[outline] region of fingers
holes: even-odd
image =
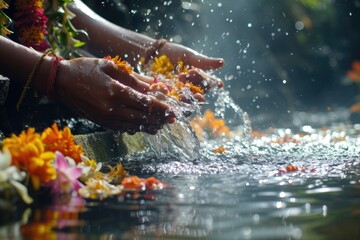
[[[206,73],[199,69],[191,69],[185,74],[180,74],[178,79],[182,82],[190,82],[197,86],[200,86],[205,92],[212,88],[220,88],[224,86],[223,82],[219,79]]]
[[[188,64],[191,66],[202,69],[203,70],[214,70],[220,68],[224,65],[224,60],[221,58],[212,58],[205,56],[201,54],[193,54],[188,57]]]

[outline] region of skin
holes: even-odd
[[[82,116],[106,128],[134,133],[140,131],[155,134],[164,124],[175,122],[175,115],[168,106],[152,96],[147,94],[153,79],[136,73],[130,74],[125,73],[109,60],[94,58],[79,58],[70,60],[62,60],[59,67],[54,87],[55,98]],[[126,60],[131,64],[136,64],[140,58],[146,56],[146,50],[150,48],[156,40],[147,36],[123,28],[107,21],[96,14],[79,0],[75,0],[68,8],[77,15],[72,21],[76,28],[86,30],[89,36],[86,40],[86,46],[90,52],[97,53],[99,57],[114,55],[127,56]],[[200,54],[184,46],[175,43],[167,42],[157,51],[155,56],[166,54],[175,65],[181,59],[185,64],[194,67],[187,73],[180,76],[181,81],[189,81],[202,86],[207,91],[213,87],[222,87],[223,83],[219,80],[206,75],[202,70],[217,69],[223,65],[223,60],[218,58],[210,58]],[[4,37],[0,37],[0,72],[14,81],[25,84],[27,78],[43,54],[27,48]],[[30,87],[35,89],[40,93],[45,94],[51,65],[51,58],[46,56],[33,77]],[[198,93],[195,97],[199,101],[205,101],[205,97]],[[180,99],[187,102],[189,99]],[[22,66],[20,72],[18,66]]]

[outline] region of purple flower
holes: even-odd
[[[78,167],[70,167],[68,162],[62,153],[57,151],[56,153],[55,151],[56,156],[55,159],[56,179],[50,182],[47,186],[51,188],[51,192],[54,194],[60,194],[73,193],[71,192],[76,191],[85,185],[78,181],[78,179],[81,175],[82,173],[82,169]]]

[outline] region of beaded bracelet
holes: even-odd
[[[165,39],[161,39],[157,40],[146,50],[145,55],[145,63],[146,63],[155,56],[155,55],[159,53],[157,52],[169,41]]]
[[[34,76],[36,72],[39,68],[41,64],[46,56],[51,55],[53,56],[49,75],[48,82],[46,90],[46,95],[49,97],[53,97],[54,93],[53,93],[55,82],[55,81],[60,64],[60,61],[64,58],[58,57],[52,49],[48,49],[42,54],[40,58],[35,65],[26,82],[24,86],[23,90],[19,99],[16,106],[17,111],[20,111],[20,107],[25,97]]]

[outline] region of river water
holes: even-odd
[[[246,140],[237,136],[223,138],[209,139],[200,143],[198,158],[192,159],[180,158],[181,154],[168,151],[160,154],[149,149],[145,152],[133,154],[127,158],[119,159],[130,173],[141,177],[154,176],[168,186],[161,190],[127,194],[100,201],[85,201],[78,199],[57,199],[55,203],[48,206],[40,205],[20,212],[6,225],[1,227],[0,236],[4,239],[360,239],[360,165],[360,142],[358,138],[360,126],[338,123],[317,129],[308,125],[293,129],[267,129],[260,133],[254,134]],[[220,154],[212,151],[222,145],[226,150]]]

